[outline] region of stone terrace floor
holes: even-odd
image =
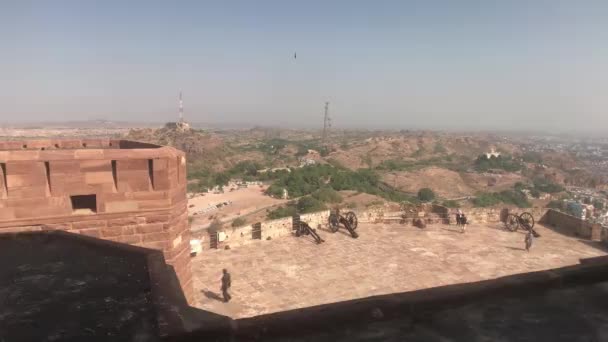
[[[229,250],[205,251],[193,259],[194,284],[196,295],[196,307],[235,318],[240,318],[376,295],[408,291],[444,285],[489,279],[507,275],[560,267],[579,263],[579,259],[603,255],[607,253],[597,244],[562,234],[537,224],[535,228],[542,236],[536,239],[529,254],[524,250],[524,232],[505,232],[500,225],[470,225],[462,235],[455,226],[435,225],[422,229],[394,224],[361,224],[358,230],[360,237],[353,240],[343,228],[334,234],[322,229],[318,231],[326,243],[317,246],[310,237],[286,237],[269,241],[261,241]],[[221,269],[226,267],[232,275],[232,302],[226,303],[219,301]]]

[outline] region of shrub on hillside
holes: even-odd
[[[561,209],[562,207],[563,202],[559,200],[552,200],[545,206],[548,208],[557,209]]]
[[[480,194],[472,201],[475,206],[480,207],[487,207],[496,205],[500,203],[510,204],[522,208],[527,208],[531,207],[531,203],[527,199],[526,195],[520,191],[506,190],[501,192],[495,193],[484,193]]]
[[[318,200],[323,202],[326,203],[338,203],[342,202],[343,198],[342,197],[338,192],[331,188],[326,187],[318,190],[312,193],[312,196]]]
[[[604,209],[604,202],[603,202],[599,200],[595,200],[594,202],[593,200],[593,205],[595,209],[602,210]]]
[[[435,194],[432,189],[428,188],[423,188],[419,190],[417,196],[419,200],[425,202],[429,202],[435,199]]]
[[[223,226],[222,222],[218,219],[217,218],[213,220],[208,228],[208,231],[212,233],[215,232],[217,232],[221,230]]]
[[[539,191],[549,193],[555,193],[559,192],[564,191],[564,189],[561,185],[554,183],[549,180],[542,178],[538,178],[534,180],[534,187]]]
[[[533,198],[537,198],[537,199],[539,198],[541,194],[540,191],[539,191],[535,188],[534,188],[530,190],[530,194]]]
[[[231,226],[234,227],[240,227],[245,225],[246,221],[244,218],[240,217],[239,217],[232,221]]]
[[[310,196],[304,196],[298,200],[297,205],[297,212],[302,214],[325,210],[326,208],[325,204],[321,201],[317,199]]]
[[[288,205],[286,206],[277,208],[269,212],[268,211],[267,218],[270,219],[277,219],[285,217],[289,217],[295,215],[297,212],[296,207],[293,205]]]
[[[475,162],[475,168],[481,172],[485,172],[491,169],[501,169],[509,172],[513,172],[521,170],[523,166],[521,163],[513,159],[509,156],[505,156],[491,157],[489,158],[484,154],[478,157]]]
[[[447,152],[447,151],[443,145],[441,143],[437,142],[434,147],[434,153],[443,153]]]
[[[457,201],[453,200],[445,200],[442,205],[449,208],[457,208],[459,207],[459,203]]]
[[[523,161],[530,163],[542,163],[542,157],[541,153],[537,152],[529,151],[527,152],[525,152],[522,156]]]

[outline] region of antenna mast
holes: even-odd
[[[183,113],[183,103],[182,96],[182,92],[180,89],[179,98],[179,122],[182,123],[184,122]]]
[[[330,132],[331,128],[331,119],[329,115],[329,102],[325,102],[324,121],[322,136],[322,143],[325,147],[327,145]]]

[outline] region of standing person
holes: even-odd
[[[533,241],[533,232],[530,228],[526,234],[525,241],[525,247],[527,252],[529,252],[530,247],[531,248]]]
[[[221,279],[221,288],[224,301],[225,302],[229,302],[231,298],[231,296],[228,291],[231,286],[231,277],[227,270],[228,269],[223,269],[223,275]]]
[[[462,210],[458,209],[457,212],[456,216],[457,226],[459,226],[461,229],[461,233],[464,233],[466,228],[466,218]]]

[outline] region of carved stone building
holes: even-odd
[[[186,162],[184,153],[173,148],[131,141],[104,139],[82,140],[48,140],[10,141],[0,142],[0,233],[42,230],[61,230],[154,249],[162,251],[166,260],[173,268],[186,297],[190,301],[193,295],[190,265],[189,245],[190,235],[187,219],[186,180]]]

